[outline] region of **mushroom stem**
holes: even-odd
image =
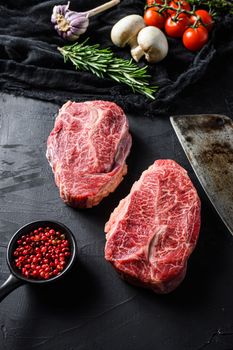
[[[142,58],[145,53],[144,52],[140,46],[138,45],[134,47],[132,47],[131,52],[131,54],[134,60],[137,62]]]
[[[107,10],[116,5],[120,3],[120,0],[112,0],[108,2],[93,9],[89,11],[86,12],[88,12],[88,16],[91,17],[96,15]]]

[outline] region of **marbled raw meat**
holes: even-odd
[[[198,238],[200,226],[200,200],[194,187],[185,170],[173,160],[157,160],[143,173],[138,181],[134,183],[128,196],[121,200],[118,206],[113,212],[105,227],[106,236],[105,257],[113,265],[123,278],[133,283],[149,288],[158,293],[169,293],[179,285],[185,276],[188,259],[194,248]]]
[[[61,198],[68,204],[73,207],[88,208],[98,204],[101,200],[111,192],[113,192],[120,183],[127,172],[127,166],[125,162],[130,150],[131,144],[131,137],[128,130],[128,121],[122,109],[113,102],[103,101],[90,101],[78,103],[68,101],[61,108],[55,121],[54,128],[48,137],[47,146],[47,158],[53,170],[56,184],[59,188]]]

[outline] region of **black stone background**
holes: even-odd
[[[0,350],[9,350],[72,350],[142,350],[196,350],[200,349],[225,350],[233,350],[233,239],[208,200],[192,170],[171,127],[168,116],[176,114],[221,113],[233,117],[233,83],[232,52],[214,58],[203,76],[195,83],[185,88],[169,105],[169,112],[158,113],[158,109],[154,109],[153,118],[145,118],[146,105],[140,114],[132,105],[127,109],[133,141],[133,147],[128,160],[129,170],[125,179],[116,191],[95,208],[81,211],[71,209],[62,202],[55,186],[52,173],[45,157],[46,141],[53,126],[55,116],[60,104],[9,95],[2,92],[0,96],[0,178],[0,283],[6,279],[9,272],[5,261],[7,243],[14,232],[22,225],[30,221],[47,218],[61,221],[72,230],[77,240],[78,250],[78,262],[72,274],[60,285],[49,288],[34,288],[23,286],[13,292],[0,304]],[[152,162],[159,158],[172,158],[188,170],[190,176],[197,189],[202,201],[202,225],[198,244],[190,259],[185,280],[172,294],[161,296],[123,282],[108,263],[104,259],[104,249],[105,239],[103,231],[104,225],[110,214],[121,198],[128,193],[133,183]],[[14,85],[7,76],[8,86]],[[66,91],[64,100],[70,97]]]

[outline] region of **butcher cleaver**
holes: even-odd
[[[232,235],[233,235],[233,122],[229,117],[222,115],[202,114],[204,115],[194,115],[174,116],[170,117],[171,123],[186,154],[191,164],[194,171],[207,195]]]

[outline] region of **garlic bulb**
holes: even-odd
[[[81,34],[82,34],[87,30],[89,23],[89,18],[110,8],[118,4],[121,0],[112,0],[91,10],[84,12],[78,12],[69,10],[70,1],[65,5],[58,5],[54,6],[51,18],[51,22],[53,23],[55,28],[60,36],[65,39],[72,41],[77,40]]]
[[[77,40],[81,34],[85,32],[89,24],[88,13],[89,12],[82,12],[78,13],[74,11],[69,10],[69,3],[70,5],[69,1],[67,5],[60,5],[54,6],[53,11],[51,18],[51,22],[55,25],[55,28],[60,36],[64,39],[73,40]]]

